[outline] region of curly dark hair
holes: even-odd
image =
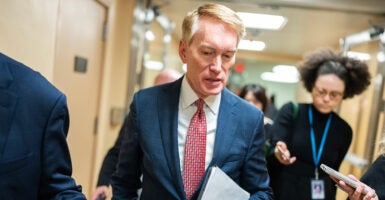
[[[253,93],[253,95],[258,101],[262,103],[263,108],[262,109],[262,110],[264,113],[268,105],[268,99],[266,95],[265,89],[263,86],[256,84],[246,84],[241,90],[241,91],[238,96],[244,99],[246,95],[249,91]]]
[[[344,56],[340,53],[336,53],[329,48],[321,48],[314,51],[306,53],[303,60],[299,65],[299,70],[304,86],[307,91],[311,92],[314,86],[315,82],[319,75],[330,74],[334,74],[344,81],[345,85],[345,90],[343,95],[343,99],[350,98],[354,96],[363,92],[370,84],[371,75],[368,70],[368,66],[364,62],[351,58]]]

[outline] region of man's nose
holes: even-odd
[[[220,56],[218,56],[214,58],[212,64],[210,66],[210,70],[217,72],[219,72],[221,68],[222,64],[222,61]]]

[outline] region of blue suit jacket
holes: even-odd
[[[137,199],[136,190],[142,187],[141,199],[147,200],[160,199],[164,200],[181,199],[186,199],[184,190],[179,161],[177,132],[178,122],[178,107],[182,78],[175,82],[142,90],[135,94],[127,120],[126,134],[122,144],[118,167],[112,179],[113,199]],[[264,149],[263,116],[261,112],[226,89],[222,91],[213,156],[210,166],[218,166],[243,188],[251,193],[251,199],[272,199],[272,193],[269,184],[269,178],[265,164]],[[202,181],[201,184],[192,199],[196,199],[199,193]],[[140,183],[140,177],[143,173],[142,186]]]
[[[0,199],[34,199],[38,200],[47,199],[85,199],[80,188],[71,177],[72,170],[70,156],[66,141],[66,137],[69,124],[69,119],[65,95],[60,92],[38,73],[23,65],[0,53]]]

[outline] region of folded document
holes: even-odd
[[[198,200],[214,200],[218,199],[223,200],[247,200],[250,198],[250,194],[242,188],[236,183],[225,173],[219,168],[219,167],[215,166],[210,168],[207,176],[203,184],[202,189],[199,195]]]

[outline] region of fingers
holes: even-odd
[[[296,161],[296,157],[291,157],[289,161],[290,164],[292,164]]]
[[[276,144],[274,152],[275,152],[275,156],[278,160],[281,163],[285,165],[289,165],[295,162],[296,161],[296,157],[292,157],[290,156],[290,152],[287,148],[286,144],[284,142],[280,141],[279,140]]]
[[[337,187],[343,190],[348,193],[349,199],[350,200],[377,200],[378,198],[375,191],[371,188],[360,182],[360,185],[355,189],[352,188],[346,184],[342,181],[339,181],[339,185],[338,183]],[[354,175],[353,177],[355,178]]]
[[[358,196],[360,195],[362,197],[364,195],[363,199],[366,200],[372,200],[377,199],[377,196],[375,190],[371,188],[370,187],[365,185],[366,184],[361,183],[359,187],[358,187],[354,193],[354,194]]]
[[[362,186],[360,186],[355,189],[357,190],[354,190],[348,193],[349,195],[349,199],[354,200],[359,200],[364,198],[360,198],[364,189],[364,187]]]
[[[93,194],[92,199],[93,200],[97,200],[101,198],[99,197],[104,197],[104,198],[109,196],[111,194],[109,194],[110,192],[108,187],[106,186],[99,186],[99,188],[98,186]]]

